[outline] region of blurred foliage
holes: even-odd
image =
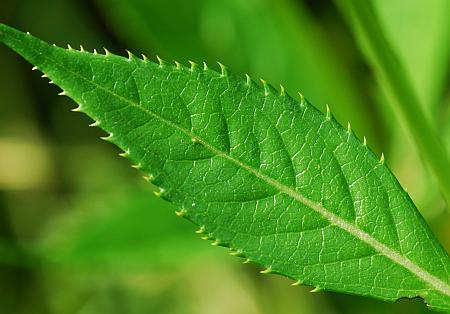
[[[374,0],[373,4],[387,39],[397,55],[415,89],[425,113],[438,130],[442,122],[438,117],[444,103],[444,96],[448,87],[448,78],[450,31],[450,23],[446,17],[446,13],[450,7],[450,3],[444,0],[426,1],[417,0],[405,9],[402,4],[384,0]],[[427,170],[423,161],[419,159],[419,154],[412,135],[408,132],[404,121],[396,108],[394,97],[390,91],[387,82],[383,81],[380,75],[376,75],[378,87],[373,89],[377,104],[392,135],[388,160],[396,169],[396,174],[403,186],[407,187],[420,210],[426,208],[422,213],[429,218],[438,216],[445,209],[445,205],[440,196],[435,178]],[[375,74],[379,74],[380,71],[371,50],[358,25],[350,14],[347,5],[350,0],[335,0],[341,13],[347,20],[360,47],[368,62],[373,64]],[[415,182],[411,186],[408,182]]]
[[[109,193],[90,195],[85,199],[78,199],[71,212],[53,222],[47,227],[46,236],[36,249],[39,255],[44,257],[48,263],[93,269],[106,269],[122,271],[152,270],[156,271],[165,270],[172,270],[182,267],[181,260],[195,258],[210,253],[216,253],[203,244],[194,233],[195,226],[188,224],[180,219],[175,219],[174,212],[176,210],[159,198],[151,197],[151,190],[136,184],[132,190],[124,190],[113,195]]]
[[[416,0],[410,1],[408,7],[401,3],[387,0],[374,1],[387,36],[399,56],[402,60],[417,92],[421,102],[431,114],[435,115],[438,107],[442,105],[443,94],[448,87],[448,69],[450,57],[450,21],[447,16],[450,11],[450,2],[445,0],[436,0],[430,1]]]
[[[241,265],[238,259],[227,256],[225,249],[212,248],[193,233],[194,226],[177,218],[171,206],[151,196],[152,189],[126,161],[116,156],[119,150],[98,140],[101,131],[86,127],[91,121],[68,110],[76,105],[65,98],[56,96],[58,90],[30,71],[30,66],[2,47],[0,53],[0,202],[0,312],[5,313],[354,313],[423,313],[427,311],[421,300],[404,300],[391,304],[363,298],[329,293],[309,294],[307,287],[291,288],[287,279],[274,276],[261,276],[253,266]],[[448,250],[450,246],[450,217],[429,173],[418,158],[412,141],[393,112],[388,95],[376,84],[367,64],[367,53],[361,53],[341,10],[326,1],[262,0],[173,1],[159,0],[98,0],[94,1],[58,0],[5,0],[0,3],[0,20],[59,45],[83,46],[89,50],[106,48],[124,54],[125,47],[154,59],[155,53],[167,60],[207,62],[212,68],[217,59],[241,76],[247,71],[255,78],[262,77],[276,86],[281,82],[292,96],[300,89],[313,104],[322,109],[328,102],[339,121],[344,124],[349,120],[359,138],[365,135],[375,152],[387,151],[387,162],[427,218],[431,226]],[[386,34],[404,63],[423,104],[450,146],[450,109],[449,68],[450,47],[449,2],[445,0],[415,0],[407,3],[384,0],[375,0],[375,5]]]

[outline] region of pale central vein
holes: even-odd
[[[396,251],[376,239],[356,226],[331,212],[318,203],[311,200],[292,188],[283,184],[235,158],[216,148],[199,136],[150,110],[110,90],[79,74],[67,69],[66,67],[52,60],[55,63],[67,71],[84,80],[95,87],[119,99],[133,107],[138,109],[168,126],[177,130],[194,140],[202,144],[209,150],[216,155],[228,160],[251,173],[258,178],[285,194],[304,204],[321,215],[332,224],[337,226],[372,247],[377,251],[399,265],[405,268],[422,280],[439,291],[450,297],[450,286],[438,278],[414,263],[409,259],[401,255]]]

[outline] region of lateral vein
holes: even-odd
[[[142,107],[140,103],[136,103],[110,90],[79,74],[68,69],[63,65],[45,56],[45,58],[49,59],[65,71],[69,72],[99,89],[117,98],[133,107],[138,109],[154,118],[186,135],[190,138],[202,144],[213,153],[231,162],[253,174],[253,175],[279,190],[282,193],[288,195],[312,209],[321,215],[331,223],[344,230],[358,239],[366,243],[380,253],[399,265],[405,268],[420,279],[445,295],[450,296],[450,286],[443,281],[417,265],[409,259],[405,257],[349,222],[329,211],[320,204],[313,201],[303,195],[294,189],[262,173],[250,166],[214,147],[202,138],[167,119],[146,108]]]

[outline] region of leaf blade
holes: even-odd
[[[97,121],[102,128],[111,134],[108,139],[129,153],[131,159],[162,188],[160,196],[181,208],[179,213],[195,223],[217,244],[231,247],[249,259],[266,267],[268,272],[279,273],[321,289],[366,295],[390,301],[400,298],[421,296],[434,308],[450,310],[449,257],[434,237],[408,196],[388,169],[349,129],[345,129],[329,116],[325,116],[303,99],[299,102],[265,84],[258,86],[251,81],[245,81],[228,74],[195,67],[170,66],[141,60],[131,56],[127,59],[109,54],[105,56],[52,47],[38,39],[0,24],[0,39],[43,71],[72,98],[80,104],[79,108]]]

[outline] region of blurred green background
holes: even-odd
[[[290,287],[290,280],[281,277],[260,275],[255,265],[242,265],[240,259],[229,256],[225,248],[213,248],[194,233],[194,226],[174,215],[175,208],[151,195],[153,189],[127,161],[117,156],[118,149],[97,139],[104,134],[96,128],[88,128],[91,119],[69,111],[76,105],[68,99],[56,96],[59,90],[30,70],[31,66],[4,47],[0,49],[0,313],[185,313],[214,314],[225,313],[260,314],[283,313],[423,313],[428,311],[421,300],[403,300],[390,304],[361,297],[328,293],[311,294],[308,287]],[[215,61],[221,61],[232,71],[243,76],[246,72],[256,79],[262,77],[275,86],[282,83],[292,96],[299,90],[322,111],[328,103],[339,122],[346,125],[349,120],[358,137],[366,136],[370,147],[377,154],[385,153],[387,163],[405,187],[446,249],[450,252],[450,214],[433,178],[418,156],[413,140],[392,108],[387,94],[380,88],[350,23],[346,23],[345,15],[334,2],[309,0],[82,0],[1,0],[0,5],[0,21],[26,31],[57,45],[77,47],[81,44],[88,50],[107,48],[112,52],[125,56],[125,48],[155,60],[156,54],[167,60],[207,62],[211,68],[219,69]],[[427,114],[432,118],[446,145],[450,147],[450,91],[449,80],[450,34],[450,0],[419,0],[403,1],[375,0],[374,4],[384,30],[410,77]]]

